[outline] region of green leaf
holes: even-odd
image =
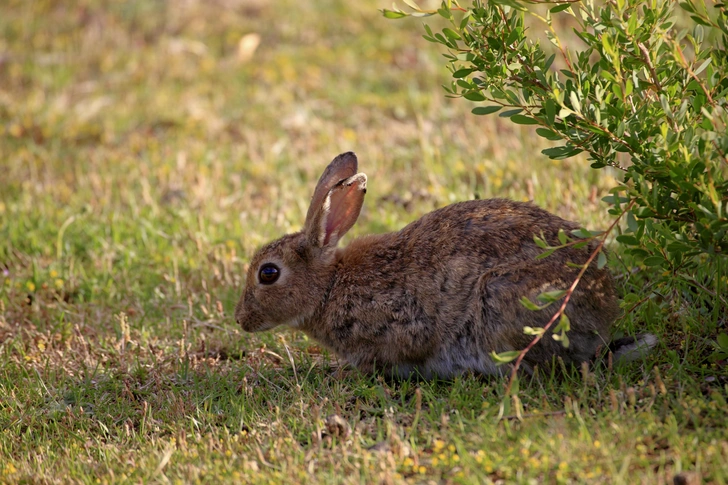
[[[552,13],[557,13],[565,10],[569,8],[570,8],[571,4],[569,3],[564,3],[554,7],[549,10]]]
[[[499,117],[511,117],[523,111],[523,109],[519,108],[518,109],[514,109],[505,111],[499,114]]]
[[[520,351],[513,350],[511,351],[507,351],[499,353],[492,351],[490,355],[496,365],[500,365],[508,363],[516,359],[520,355]]]
[[[453,30],[449,28],[443,28],[443,32],[449,39],[454,40],[462,40],[462,38],[458,33]]]
[[[667,245],[667,251],[670,253],[677,253],[690,251],[692,249],[690,245],[684,243],[679,241],[673,241]]]
[[[709,361],[714,362],[715,362],[728,359],[728,352],[720,351],[716,351],[708,357]]]
[[[606,254],[602,251],[600,251],[598,256],[598,260],[597,265],[598,269],[601,269],[605,267],[607,263],[607,259]]]
[[[534,235],[534,243],[539,247],[543,249],[548,249],[549,247],[547,243],[543,238],[536,235]],[[543,237],[543,233],[542,231],[542,235]]]
[[[455,71],[452,73],[452,77],[457,79],[466,77],[474,71],[473,69],[464,68]]]
[[[559,158],[563,156],[564,154],[568,152],[568,147],[564,146],[559,146],[561,147],[556,147],[542,150],[542,153],[550,158]]]
[[[627,252],[636,258],[642,260],[648,256],[649,254],[646,250],[638,248],[629,248]]]
[[[566,120],[567,118],[575,113],[574,111],[566,107],[562,107],[559,111],[558,114],[559,118],[563,119],[561,120]]]
[[[559,146],[561,147],[556,147],[542,150],[541,154],[542,153],[552,159],[561,159],[568,158],[577,154],[583,150],[568,146]]]
[[[622,303],[626,305],[631,305],[637,303],[640,299],[640,298],[637,294],[633,293],[626,293],[624,297]]]
[[[559,228],[558,234],[558,238],[561,244],[563,245],[567,243],[568,241],[568,237],[562,228]]]
[[[634,85],[631,79],[627,79],[626,83],[625,84],[624,94],[625,96],[629,96],[631,95],[633,91]]]
[[[563,347],[567,348],[569,347],[570,341],[566,333],[556,334],[554,333],[552,336],[553,339],[561,342]]]
[[[570,324],[570,320],[564,311],[561,315],[558,323],[554,329],[554,332],[567,332],[571,329]]]
[[[544,259],[549,256],[556,250],[555,248],[551,248],[541,253],[534,258],[537,260]]]
[[[546,113],[547,119],[549,124],[553,125],[555,121],[556,113],[556,103],[551,99],[547,99],[544,103],[544,109]]]
[[[511,31],[505,42],[505,45],[510,45],[517,41],[518,39],[522,34],[522,30],[517,28]]]
[[[623,234],[616,237],[616,240],[621,243],[624,244],[628,245],[637,246],[640,244],[638,239],[635,236]]]
[[[704,26],[711,27],[711,26],[710,22],[697,15],[690,15],[691,19],[697,23]]]
[[[631,210],[626,215],[626,220],[629,231],[634,232],[638,230],[638,224]]]
[[[717,343],[719,347],[723,350],[728,351],[728,334],[724,333],[722,333],[717,336]]]
[[[550,68],[552,64],[555,59],[556,55],[554,54],[553,54],[545,61],[544,65],[543,70],[546,71]]]
[[[517,124],[529,125],[538,124],[538,121],[530,117],[522,115],[514,115],[510,117],[511,121]]]
[[[543,327],[536,327],[524,326],[523,329],[523,333],[527,335],[536,336],[542,335],[546,332],[545,331]]]
[[[469,22],[472,12],[473,11],[470,11],[464,15],[459,26],[460,30],[464,30]]]
[[[652,256],[645,258],[644,263],[647,266],[662,266],[665,261],[665,259],[661,256]]]
[[[520,389],[520,381],[517,376],[513,379],[511,387],[511,396],[517,396],[518,393]]]
[[[696,76],[701,73],[704,69],[708,67],[712,60],[712,58],[709,58],[701,64],[698,68],[694,70],[694,73]]]
[[[654,211],[648,207],[640,207],[635,210],[634,211],[635,216],[641,218],[641,219],[645,218],[649,218],[655,216]]]
[[[390,19],[396,19],[406,17],[408,16],[408,14],[404,12],[400,11],[395,11],[386,9],[382,9],[381,11],[384,17]]]
[[[567,290],[553,290],[551,291],[543,292],[539,294],[536,298],[540,301],[550,303],[557,301],[563,297],[567,292]]]
[[[690,13],[695,13],[695,12],[694,8],[690,2],[679,2],[680,7]]]
[[[494,113],[502,109],[502,106],[494,105],[492,106],[483,106],[474,108],[471,112],[476,115],[486,115]]]
[[[478,102],[483,101],[487,98],[481,93],[477,91],[471,91],[469,92],[464,94],[463,97],[468,100]]]
[[[592,235],[590,231],[585,228],[580,228],[578,229],[572,230],[571,233],[572,234],[577,237],[582,238],[588,238],[592,237]]]
[[[545,128],[538,128],[537,130],[536,128],[536,133],[542,137],[547,139],[550,140],[560,140],[561,138],[562,137],[553,131]]]
[[[504,395],[503,399],[501,399],[499,406],[499,411],[497,415],[497,419],[498,421],[502,420],[505,416],[511,416],[511,396]]]
[[[569,95],[569,98],[572,105],[572,109],[577,113],[581,113],[581,103],[576,92],[577,91],[571,91]]]
[[[520,302],[523,306],[529,310],[536,311],[541,310],[546,307],[544,306],[539,306],[531,301],[530,299],[525,296],[523,296],[520,300]]]
[[[629,202],[631,199],[627,197],[621,197],[615,194],[616,195],[610,195],[606,196],[601,199],[602,201],[610,204],[623,203]]]
[[[636,15],[631,15],[628,21],[627,32],[630,36],[634,36],[637,26],[638,20],[638,16]]]

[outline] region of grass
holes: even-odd
[[[477,196],[529,199],[560,215],[599,229],[610,222],[601,198],[614,182],[608,174],[591,171],[583,159],[553,162],[538,154],[543,147],[529,129],[470,114],[467,102],[445,99],[439,85],[448,81],[439,53],[423,40],[418,22],[386,22],[377,11],[388,2],[316,1],[109,2],[78,0],[62,7],[51,1],[10,0],[0,7],[0,411],[0,482],[17,483],[318,483],[670,483],[678,472],[708,483],[728,483],[728,440],[725,424],[728,377],[724,364],[707,362],[712,339],[726,320],[678,301],[650,303],[618,321],[619,332],[652,331],[662,338],[660,348],[646,360],[621,368],[566,369],[557,375],[538,374],[519,383],[525,416],[500,416],[505,381],[464,376],[451,382],[390,382],[349,369],[302,334],[286,331],[249,335],[238,330],[231,316],[252,251],[267,240],[300,227],[315,180],[334,154],[354,148],[370,181],[364,211],[352,235],[395,230],[433,208]],[[613,265],[627,294],[637,282],[626,277],[617,253]],[[249,33],[261,36],[255,52],[239,43]]]

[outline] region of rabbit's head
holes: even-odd
[[[302,231],[287,235],[262,247],[251,260],[245,289],[236,307],[235,314],[236,321],[247,331],[253,332],[266,330],[284,324],[295,327],[313,314],[315,310],[325,299],[334,275],[337,242],[352,227],[359,215],[366,190],[367,176],[357,172],[357,158],[351,151],[340,155],[331,162],[322,175],[315,189]]]

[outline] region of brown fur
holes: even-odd
[[[363,237],[352,241],[346,248],[336,249],[337,241],[357,218],[366,189],[366,177],[356,173],[356,158],[350,153],[338,156],[327,169],[328,179],[321,178],[313,200],[322,207],[310,207],[304,231],[286,236],[261,248],[251,262],[246,288],[236,308],[236,320],[248,331],[260,331],[282,324],[296,326],[366,372],[379,369],[405,377],[415,370],[425,377],[449,377],[468,370],[486,374],[499,373],[488,354],[492,351],[523,349],[533,337],[523,334],[523,326],[543,327],[557,309],[556,304],[537,312],[526,310],[519,301],[523,295],[533,299],[541,292],[568,288],[579,271],[566,265],[567,260],[582,265],[596,246],[594,242],[581,249],[565,248],[544,259],[534,259],[542,250],[533,243],[533,235],[542,233],[548,242],[556,245],[559,228],[569,231],[580,227],[530,204],[501,199],[462,201],[427,214],[397,232]],[[557,355],[567,362],[582,362],[592,357],[600,345],[610,341],[610,328],[619,311],[610,274],[591,265],[566,308],[571,321],[568,349],[548,335],[526,356],[526,364],[548,363]],[[282,271],[277,283],[263,286],[257,279],[260,265],[273,261]],[[335,223],[325,224],[329,213],[336,212]],[[324,208],[328,201],[337,206]]]

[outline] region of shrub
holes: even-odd
[[[550,3],[548,11],[522,0],[476,1],[464,8],[455,1],[444,1],[438,10],[426,11],[406,0],[412,11],[384,10],[386,18],[440,15],[450,23],[438,33],[425,24],[425,40],[445,46],[453,81],[445,88],[449,96],[461,97],[478,105],[471,111],[476,115],[498,114],[517,124],[533,125],[537,134],[556,143],[542,152],[551,159],[565,159],[584,152],[594,169],[607,169],[621,173],[620,181],[604,200],[610,204],[609,212],[624,222],[615,226],[621,253],[631,266],[649,274],[650,282],[639,293],[627,296],[624,305],[629,311],[658,295],[664,297],[676,292],[721,313],[726,311],[724,271],[728,244],[728,135],[727,131],[728,57],[728,17],[725,3],[715,3],[711,7],[688,0],[679,3],[669,0],[566,1]],[[527,13],[543,24],[553,48],[548,52],[525,25]],[[556,26],[570,23],[577,38],[568,48],[562,40],[566,32]],[[570,16],[567,22],[553,22],[557,16]]]

